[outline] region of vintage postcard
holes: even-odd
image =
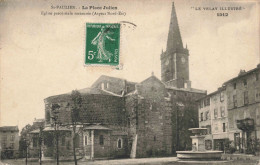
[[[81,0],[77,1],[65,0],[0,0],[0,159],[0,164],[94,164],[202,164],[259,164],[260,144],[260,86],[259,25],[260,5],[259,0],[137,0]]]

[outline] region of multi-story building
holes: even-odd
[[[255,141],[260,138],[260,79],[259,81],[260,73],[260,63],[256,68],[255,68],[246,72],[245,70],[241,70],[238,76],[224,83],[226,87],[226,91],[228,100],[227,104],[229,124],[229,130],[230,134],[229,139],[233,141],[235,148],[241,152],[251,152],[255,149],[253,144],[257,142]]]
[[[218,91],[214,92],[199,100],[199,123],[200,127],[204,127],[208,128],[208,135],[206,135],[206,144],[214,146],[207,149],[218,149],[223,150],[224,140],[228,139],[234,142],[232,144],[237,151],[250,153],[254,152],[256,146],[257,140],[260,136],[260,82],[259,78],[260,70],[260,64],[257,67],[249,71],[241,70],[238,76],[224,83]]]
[[[1,157],[4,158],[13,158],[18,156],[19,142],[19,131],[18,126],[2,126],[4,127],[0,127],[0,135],[1,153]]]
[[[211,149],[224,150],[224,143],[225,139],[228,139],[228,125],[227,100],[226,89],[225,87],[221,87],[216,91],[212,93],[209,94],[203,98],[198,101],[199,103],[199,126],[203,128],[207,128],[208,130],[207,134],[205,139],[206,149],[211,150]]]

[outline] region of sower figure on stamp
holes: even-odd
[[[113,54],[105,49],[105,43],[106,39],[109,39],[111,41],[115,41],[115,39],[113,39],[107,35],[109,35],[109,29],[105,29],[105,28],[106,27],[102,26],[101,30],[96,37],[92,40],[91,44],[96,45],[97,45],[98,53],[97,60],[98,58],[99,62],[102,62],[104,60],[109,60],[109,63],[111,59],[110,59]]]

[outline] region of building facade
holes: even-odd
[[[207,134],[205,140],[206,149],[209,150],[224,150],[224,144],[226,139],[228,139],[228,121],[227,100],[226,89],[225,87],[221,87],[216,91],[207,95],[207,96],[199,100],[199,126],[202,128],[206,128],[208,129]]]
[[[228,101],[227,103],[229,127],[230,134],[229,139],[233,141],[235,147],[238,151],[246,153],[250,153],[254,152],[256,145],[254,145],[260,137],[260,95],[259,97],[260,91],[260,82],[259,78],[260,74],[260,63],[258,66],[252,70],[248,71],[241,70],[238,76],[224,83],[226,87]]]
[[[18,157],[19,141],[19,131],[18,126],[2,126],[4,127],[0,127],[0,136],[1,143],[0,141],[1,147],[1,156],[3,159],[10,158],[14,158]]]
[[[243,70],[241,70],[238,76],[224,83],[222,87],[218,91],[214,92],[199,100],[199,123],[200,127],[204,127],[208,128],[208,135],[206,135],[206,144],[212,147],[206,147],[209,149],[224,150],[225,140],[232,141],[232,146],[237,152],[250,153],[255,153],[257,149],[257,145],[259,140],[260,134],[260,125],[259,121],[260,113],[260,95],[259,97],[260,87],[259,77],[260,71],[260,64],[257,67],[247,72]]]

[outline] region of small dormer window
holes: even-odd
[[[221,102],[224,101],[224,95],[223,91],[221,92],[220,93],[220,100]]]
[[[130,88],[129,86],[126,86],[126,92],[129,92]]]
[[[184,83],[184,88],[187,88],[187,83]]]
[[[247,80],[245,78],[243,81],[244,86],[246,87],[247,85]]]
[[[103,82],[101,85],[101,89],[104,90],[104,88],[105,84]]]

